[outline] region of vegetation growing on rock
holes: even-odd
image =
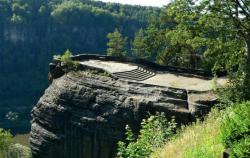
[[[13,137],[9,132],[4,130],[0,128],[0,158],[31,158],[31,152],[30,148],[23,146],[19,144],[14,144],[13,141]]]
[[[12,142],[12,136],[9,132],[4,130],[0,128],[0,157],[3,158],[4,158],[5,154],[7,153],[8,149],[10,146]]]
[[[126,129],[126,140],[127,141],[123,142],[122,141],[118,142],[118,150],[117,157],[122,158],[138,158],[147,157],[156,149],[160,147],[173,136],[176,129],[176,124],[174,120],[168,121],[164,115],[164,113],[161,114],[153,115],[148,118],[149,119],[144,119],[141,124],[141,127],[139,135],[137,137],[132,131],[131,129],[127,124]]]
[[[67,70],[66,70],[67,72],[71,70],[77,70],[79,66],[79,63],[77,61],[73,61],[71,58],[72,54],[69,50],[66,50],[64,54],[61,56],[56,56],[56,58],[57,58],[65,65]]]

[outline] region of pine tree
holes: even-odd
[[[150,54],[151,55],[147,48],[146,38],[144,33],[143,29],[140,29],[136,34],[134,39],[132,43],[132,52],[135,57],[140,58],[146,59],[150,58]]]
[[[107,44],[108,48],[107,51],[107,55],[111,56],[120,57],[126,57],[127,55],[126,47],[127,43],[127,37],[123,37],[121,33],[117,30],[119,29],[115,29],[113,33],[109,33],[107,36],[107,37],[109,40],[109,42]]]

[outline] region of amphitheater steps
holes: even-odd
[[[113,73],[113,75],[119,78],[138,81],[143,81],[156,75],[157,74],[153,71],[147,68],[142,67],[138,66],[137,69],[132,70],[128,71],[120,72]]]

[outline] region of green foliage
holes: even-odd
[[[119,29],[115,29],[113,33],[109,33],[107,36],[107,37],[109,40],[107,44],[108,48],[107,49],[107,55],[111,56],[120,57],[126,57],[127,55],[126,47],[127,43],[127,37],[124,38],[120,32],[117,30]]]
[[[189,137],[189,140],[185,140],[181,143],[186,143],[184,146],[186,147],[183,152],[183,157],[186,158],[210,158],[221,157],[224,147],[222,143],[222,138],[220,130],[220,126],[221,118],[224,114],[217,109],[213,109],[209,115],[204,122],[198,121],[192,125],[190,125],[184,128],[185,130],[181,132],[185,132],[185,136],[183,137]]]
[[[209,115],[203,122],[198,120],[191,124],[182,127],[173,138],[169,141],[164,146],[157,149],[152,153],[151,157],[156,158],[217,158],[221,157],[223,150],[224,152],[224,147],[222,143],[221,133],[220,130],[221,118],[223,115],[223,113],[216,109],[213,109],[209,114]]]
[[[13,141],[13,136],[10,134],[11,133],[0,128],[0,158],[31,158],[31,149],[22,145],[18,144],[14,144]]]
[[[79,66],[79,63],[77,61],[73,61],[71,58],[71,54],[72,55],[70,51],[68,50],[66,50],[64,54],[60,57],[60,61],[62,61],[67,67],[67,71],[72,70],[77,70]]]
[[[63,1],[62,3],[55,6],[55,8],[51,14],[52,16],[58,23],[63,24],[74,26],[77,25],[83,25],[89,27],[90,27],[97,24],[93,21],[95,16],[98,15],[104,16],[104,19],[107,18],[111,20],[112,16],[116,17],[115,16],[115,15],[101,8],[97,8],[89,5],[87,5],[79,1]],[[91,16],[91,13],[95,13],[93,14]]]
[[[222,103],[221,106],[223,109],[223,105],[227,105],[232,104],[236,102],[239,102],[246,101],[246,98],[248,98],[249,93],[247,93],[245,89],[246,87],[246,85],[244,85],[244,75],[242,71],[240,71],[233,73],[229,74],[229,81],[227,86],[217,88],[216,91],[219,96],[220,102]]]
[[[136,44],[141,49],[144,44],[144,51],[147,57],[148,56],[147,52],[151,52],[151,58],[156,57],[156,62],[161,65],[169,65],[212,70],[215,72],[222,71],[233,73],[241,70],[242,65],[249,68],[245,68],[246,78],[250,78],[247,72],[250,71],[250,67],[245,65],[245,64],[249,65],[248,59],[249,46],[250,42],[249,37],[249,20],[247,20],[250,14],[248,9],[247,13],[240,12],[245,8],[249,7],[249,3],[244,0],[242,3],[244,3],[243,8],[238,2],[224,1],[217,4],[207,0],[196,2],[192,0],[188,1],[184,0],[174,0],[170,5],[166,6],[165,10],[162,11],[160,18],[155,21],[146,29],[137,33],[140,36],[136,37],[136,42],[133,47],[135,48]],[[231,14],[230,9],[238,6],[238,13],[232,12]],[[237,14],[242,17],[242,21],[239,21],[234,14]]]
[[[134,39],[132,43],[132,52],[134,56],[138,58],[147,59],[151,57],[151,52],[148,51],[147,46],[148,48],[145,35],[143,29],[140,29],[136,34]]]
[[[229,0],[214,3],[208,0],[202,0],[197,2],[193,0],[175,0],[162,11],[160,18],[156,18],[146,29],[141,30],[137,34],[132,45],[133,54],[142,58],[150,59],[161,65],[165,65],[178,66],[190,68],[203,69],[211,71],[215,74],[218,72],[228,72],[230,79],[230,85],[227,89],[229,96],[227,98],[234,101],[237,100],[250,100],[250,30],[250,21],[249,2],[246,0],[227,1]]]
[[[249,158],[250,154],[250,136],[248,135],[245,139],[241,139],[238,141],[232,144],[231,148],[230,153],[231,154],[230,157],[235,158]]]
[[[221,126],[222,136],[224,145],[231,150],[231,157],[239,158],[246,158],[250,156],[250,102],[246,102],[248,103],[239,104],[232,106],[229,111],[224,117]]]
[[[183,127],[171,140],[167,142],[165,146],[158,149],[153,152],[152,157],[159,158],[210,158],[221,157],[224,150],[230,147],[230,157],[235,158],[248,158],[250,153],[250,102],[240,104],[228,105],[226,109],[220,110],[216,108],[211,111],[206,119],[202,122],[198,120],[198,121],[190,125]]]
[[[149,157],[149,156],[154,150],[155,149],[161,147],[174,133],[176,126],[174,119],[173,118],[170,122],[165,118],[164,114],[159,114],[155,116],[150,116],[149,118],[142,121],[140,133],[137,139],[136,138],[136,137],[129,126],[126,126],[126,136],[127,134],[126,142],[118,142],[118,151],[117,156],[123,158],[129,158],[127,157],[134,158]]]
[[[0,128],[0,158],[5,158],[4,156],[6,155],[10,146],[12,142],[12,136],[9,132],[4,130]]]
[[[172,58],[166,62],[168,62],[178,64],[178,66],[182,66],[196,68],[201,67],[201,65],[196,65],[198,64],[199,56],[202,53],[199,51],[200,47],[197,41],[201,42],[202,39],[197,37],[197,36],[199,32],[199,26],[197,26],[197,18],[199,15],[194,10],[191,5],[192,3],[191,1],[175,0],[171,5],[167,7],[166,12],[167,18],[168,16],[167,22],[170,21],[176,25],[173,27],[167,28],[166,32],[166,36],[168,44],[168,46],[163,52],[165,53],[165,57],[168,58]],[[164,19],[160,22],[165,23]]]

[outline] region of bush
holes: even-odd
[[[231,73],[229,73],[228,78],[228,82],[225,86],[221,87],[217,87],[217,92],[220,98],[219,98],[221,103],[223,103],[220,105],[225,105],[227,106],[231,104],[234,104],[238,102],[242,102],[250,99],[249,96],[247,85],[244,84],[244,80],[245,76],[241,74],[244,74],[241,70],[241,72]]]
[[[59,55],[54,56],[54,58],[58,59],[62,62],[67,66],[67,70],[65,71],[73,70],[77,70],[79,66],[79,63],[77,61],[73,61],[71,58],[72,54],[69,50],[65,50],[67,51],[61,56],[57,56]]]
[[[131,129],[129,126],[126,126],[126,133],[127,137],[126,139],[127,143],[125,142],[118,142],[118,150],[117,157],[122,158],[136,158],[149,157],[149,156],[153,151],[155,149],[160,147],[173,135],[176,128],[176,124],[173,118],[170,122],[165,118],[164,114],[158,114],[155,116],[151,116],[147,119],[144,119],[141,124],[141,128],[140,133],[137,139],[136,138]]]
[[[31,158],[31,152],[30,148],[24,146],[19,144],[14,144],[13,141],[13,136],[10,134],[11,133],[0,128],[0,158]]]
[[[220,111],[214,108],[209,114],[209,115],[203,122],[199,121],[193,123],[189,125],[184,126],[179,130],[175,136],[162,147],[156,150],[152,153],[151,157],[156,158],[212,158],[221,157],[223,150],[224,152],[224,147],[222,143],[220,130],[221,116],[222,115]]]
[[[221,126],[221,129],[223,142],[226,148],[230,148],[231,150],[231,157],[239,157],[241,158],[246,157],[250,157],[250,106],[250,102],[246,102],[248,103],[239,104],[235,105],[229,109],[228,113],[224,116]]]
[[[162,148],[155,150],[151,157],[160,158],[210,158],[221,157],[223,152],[226,148],[230,148],[230,158],[250,158],[250,102],[246,102],[248,103],[230,105],[230,106],[223,110],[213,109],[212,110],[207,117],[204,122],[198,121],[190,125],[183,127],[177,135]]]
[[[249,158],[250,156],[250,139],[249,135],[244,139],[242,139],[232,144],[231,148],[231,152],[230,156],[233,158]]]
[[[4,130],[0,128],[0,158],[4,158],[6,154],[7,153],[10,146],[12,142],[12,136],[9,132]]]

